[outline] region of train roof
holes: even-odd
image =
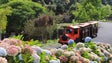
[[[96,21],[91,21],[88,23],[93,24],[99,23]]]
[[[81,28],[79,26],[75,25],[76,26],[71,25],[68,27],[75,28]]]
[[[90,23],[81,23],[77,26],[84,27],[90,25]]]

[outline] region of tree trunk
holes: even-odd
[[[42,42],[44,43],[48,42],[47,41],[46,35],[42,33]]]

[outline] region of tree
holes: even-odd
[[[11,1],[6,4],[2,6],[0,6],[4,8],[9,6],[12,7],[12,12],[11,16],[8,16],[8,22],[7,26],[6,31],[10,33],[11,32],[17,32],[23,30],[24,24],[24,22],[28,20],[38,16],[39,14],[40,13],[45,12],[45,8],[43,7],[41,6],[43,5],[34,2],[28,1],[21,1],[17,0],[19,1]]]
[[[43,42],[45,43],[48,38],[50,38],[53,33],[53,32],[55,28],[56,24],[52,24],[54,23],[53,18],[52,16],[48,15],[44,15],[46,14],[42,15],[41,15],[37,18],[32,21],[30,21],[26,22],[24,29],[25,33],[29,34],[30,36],[34,38],[35,37],[41,37]],[[32,31],[31,32],[31,30],[32,30]]]
[[[111,7],[108,5],[102,5],[101,2],[103,1],[99,0],[84,0],[79,3],[76,3],[75,6],[75,10],[72,10],[71,12],[74,16],[76,21],[81,22],[83,22],[93,20],[98,20],[103,19],[112,14],[111,11]],[[108,8],[108,12],[107,10]]]
[[[1,38],[1,33],[6,29],[7,21],[7,16],[11,14],[11,8],[9,7],[5,8],[0,8],[0,40]]]
[[[112,6],[112,0],[107,0],[107,3]]]
[[[7,16],[11,14],[11,8],[9,7],[5,8],[0,8],[0,30],[2,30],[2,31],[6,29],[7,21]]]
[[[100,11],[100,12],[101,17],[99,18],[104,19],[105,17],[109,17],[112,13],[111,7],[108,5],[104,6],[103,6]]]
[[[7,0],[0,0],[0,5],[3,4],[7,3],[9,1]]]
[[[80,3],[76,3],[76,10],[74,11],[72,11],[72,13],[75,17],[75,21],[80,22],[84,22],[89,20],[89,16],[87,14],[85,9]]]

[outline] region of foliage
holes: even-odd
[[[0,0],[0,5],[3,4],[7,3],[9,1],[7,0]]]
[[[84,6],[79,3],[76,3],[76,7],[77,7],[75,11],[72,11],[72,14],[75,15],[75,21],[80,22],[84,22],[89,20],[89,17],[86,12],[85,8],[82,7]]]
[[[13,38],[21,40],[23,39],[23,35],[19,35],[10,37],[11,38]]]
[[[40,16],[38,19],[35,20],[35,24],[36,26],[35,26],[38,31],[37,32],[39,32],[38,35],[40,35],[44,41],[45,40],[45,43],[48,35],[51,36],[54,30],[55,30],[56,23],[55,25],[53,20],[53,17],[48,15],[42,15],[42,16]],[[41,34],[41,35],[40,34]],[[51,34],[51,35],[50,35]]]
[[[99,54],[98,50],[96,46],[98,46],[93,42],[89,42],[84,44],[86,45],[84,46],[91,48],[92,50],[95,54]]]
[[[33,1],[31,0],[8,0],[9,2],[12,1]]]
[[[111,7],[108,5],[103,5],[101,4],[101,0],[96,0],[98,1],[92,0],[93,1],[87,0],[83,0],[82,2],[78,3],[75,4],[75,10],[72,10],[71,12],[74,16],[75,17],[75,21],[82,22],[93,20],[98,20],[103,19],[111,15],[112,11],[111,13]],[[105,10],[109,9],[108,10],[108,11]]]
[[[89,42],[83,43],[78,43],[76,44],[70,41],[71,43],[69,44],[73,44],[77,46],[69,45],[65,45],[67,46],[62,45],[61,47],[61,48],[56,48],[44,49],[37,46],[33,46],[35,47],[32,46],[36,44],[31,44],[30,46],[27,44],[22,44],[21,42],[21,45],[17,45],[11,44],[11,42],[15,42],[17,40],[18,42],[18,39],[11,38],[15,40],[10,41],[9,39],[8,41],[8,39],[7,37],[6,39],[2,40],[0,44],[0,47],[5,49],[6,46],[6,52],[7,53],[9,52],[7,50],[9,50],[13,49],[8,47],[13,46],[17,47],[18,52],[19,53],[14,56],[9,56],[9,54],[7,54],[5,55],[7,56],[3,56],[4,54],[3,50],[1,48],[0,52],[3,57],[0,57],[2,63],[74,63],[79,61],[83,63],[83,62],[88,63],[86,62],[91,63],[91,62],[102,63],[111,63],[112,59],[111,54],[112,56],[112,48],[111,50],[112,46],[110,44],[100,43]],[[95,53],[94,50],[95,50],[98,49],[99,53]],[[16,52],[16,50],[11,50],[13,51],[9,51],[12,53]],[[63,49],[62,46],[63,46],[64,46]],[[34,41],[33,39],[32,42]],[[9,45],[7,46],[5,45]],[[68,49],[69,48],[71,49]]]
[[[104,5],[108,4],[112,6],[112,0],[102,0],[102,4],[104,4]]]
[[[108,4],[112,6],[112,0],[107,0]]]
[[[24,22],[37,16],[38,16],[39,13],[44,12],[45,12],[45,8],[41,6],[43,5],[29,1],[10,1],[10,2],[6,4],[1,6],[3,8],[4,8],[8,6],[12,7],[12,15],[10,16],[8,16],[7,32],[11,32],[11,31],[15,32],[13,31],[17,32],[18,30],[22,30],[24,26]]]
[[[11,12],[12,12],[10,7],[5,7],[7,8],[0,8],[0,30],[5,30],[6,29],[7,21],[7,16],[11,14]]]
[[[32,39],[28,42],[27,43],[28,45],[33,46],[33,45],[42,46],[40,42],[38,40],[34,40]]]
[[[85,46],[90,48],[94,50],[95,48],[96,50],[95,46],[97,45],[93,42],[89,42],[85,43]]]
[[[99,13],[101,14],[101,18],[104,19],[105,17],[109,17],[112,13],[111,7],[108,5],[102,7],[100,12]]]
[[[88,59],[90,58],[89,55],[89,53],[87,52],[83,52],[81,56]]]
[[[24,25],[24,29],[25,33],[31,36],[35,36],[37,32],[34,30],[37,29],[33,26],[35,25],[34,20],[28,20],[30,21],[26,21]],[[32,30],[32,31],[31,32],[31,30]]]
[[[33,59],[34,60],[30,54],[28,53],[24,54],[22,54],[23,60],[25,63],[33,63]]]
[[[24,30],[25,32],[26,33],[30,35],[32,37],[41,37],[43,41],[45,39],[46,41],[47,38],[51,38],[52,35],[54,30],[56,29],[56,24],[54,18],[54,16],[51,11],[50,14],[45,13],[40,15],[39,17],[33,20],[27,21],[25,24]],[[32,30],[32,31],[31,32],[31,30]],[[37,39],[38,39],[39,38],[37,38]]]
[[[46,56],[46,52],[43,52],[39,55],[40,57],[41,58],[40,63],[49,63],[45,60]]]

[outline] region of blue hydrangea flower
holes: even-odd
[[[5,49],[1,47],[0,48],[0,56],[6,56],[7,54],[6,49]]]
[[[106,57],[103,58],[105,59],[103,60],[108,61],[108,58]]]
[[[40,63],[40,56],[39,56],[35,53],[33,53],[32,56],[33,60],[34,59],[33,63]]]
[[[73,44],[74,42],[73,38],[72,40],[71,38],[68,42],[68,44]]]
[[[100,62],[100,59],[98,57],[97,61]]]
[[[42,53],[42,49],[40,47],[36,46],[32,46],[32,50],[33,48],[37,53],[38,54]]]
[[[96,63],[94,61],[90,61],[90,63]]]
[[[73,51],[79,50],[77,48],[73,48]]]
[[[51,55],[52,53],[48,50],[42,50],[47,53],[45,54],[47,55]]]
[[[104,53],[105,55],[109,54],[109,52],[105,50]]]
[[[18,55],[19,59],[19,60],[23,60],[22,55],[20,54]]]
[[[93,39],[90,37],[86,37],[84,41],[87,42],[89,42]]]

